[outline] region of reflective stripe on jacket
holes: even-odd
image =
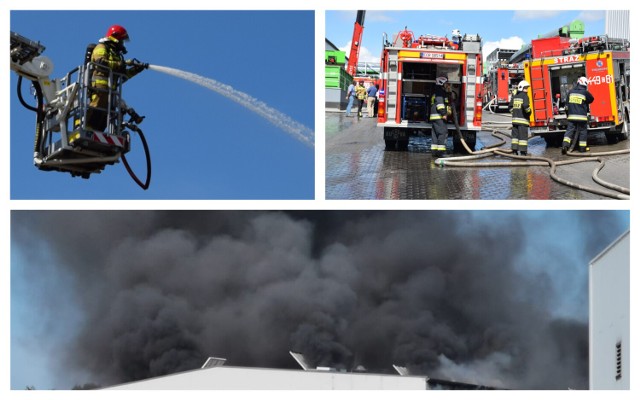
[[[517,125],[523,125],[530,126],[529,120],[531,113],[531,109],[528,96],[526,91],[519,91],[514,97],[513,95],[509,105],[509,108],[512,114],[512,124]]]
[[[434,120],[443,119],[447,114],[447,108],[448,100],[446,94],[444,90],[441,86],[436,86],[435,91],[431,98],[430,120]]]
[[[123,74],[128,78],[135,76],[138,72],[126,68],[125,61],[122,52],[116,48],[117,44],[113,38],[109,37],[110,38],[101,39],[94,49],[91,56],[91,62],[92,62],[107,68],[114,72]],[[109,71],[103,68],[95,68],[92,77],[92,83],[99,85],[108,85]]]
[[[567,105],[567,119],[574,121],[588,121],[589,106],[594,100],[593,96],[584,85],[576,85],[573,89],[569,91]]]

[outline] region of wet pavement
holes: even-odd
[[[376,118],[345,117],[344,113],[327,111],[325,116],[326,136],[326,199],[486,199],[490,200],[511,199],[612,199],[607,196],[573,188],[552,180],[549,166],[511,167],[439,167],[434,165],[430,150],[431,141],[430,136],[411,136],[408,151],[385,151],[382,128],[378,128]],[[630,154],[602,156],[606,166],[597,175],[605,181],[628,188],[630,180]],[[593,181],[592,174],[598,163],[593,161],[557,167],[556,174],[561,178],[583,186],[613,193],[618,192],[602,187]],[[538,136],[529,140],[529,154],[549,158],[556,161],[576,158],[562,155],[559,148],[547,148],[544,140]],[[630,139],[609,146],[603,136],[590,139],[591,153],[629,149]],[[476,149],[498,143],[502,140],[493,136],[488,129],[478,133]],[[491,114],[487,112],[482,118],[485,123],[509,123],[509,115]],[[509,158],[492,156],[482,161],[509,161]],[[506,143],[501,147],[510,148],[510,140],[505,137]],[[446,148],[452,150],[452,141],[450,137]]]

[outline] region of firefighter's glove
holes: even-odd
[[[136,124],[141,124],[143,121],[145,117],[146,116],[141,116],[137,114],[135,114],[131,116],[131,121],[135,123]]]
[[[140,124],[144,120],[145,116],[141,116],[132,108],[128,108],[126,111],[127,115],[128,113],[130,117],[130,121],[136,124]]]
[[[130,59],[125,61],[126,65],[131,67],[132,68],[130,69],[136,73],[142,72],[141,71],[148,68],[150,64],[141,62],[140,61],[134,58],[135,59]]]
[[[142,71],[147,68],[148,68],[148,64],[147,63],[145,67],[145,64],[137,64],[139,65],[134,65],[132,69],[137,73],[141,72]]]

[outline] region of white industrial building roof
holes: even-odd
[[[428,377],[389,375],[365,373],[354,373],[327,371],[310,371],[222,366],[200,369],[105,388],[111,390],[187,390],[191,389],[200,390],[218,389],[227,390],[237,389],[248,390],[347,390],[351,389],[360,390],[427,390]]]

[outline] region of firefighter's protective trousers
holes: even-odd
[[[446,142],[448,134],[448,130],[446,125],[443,119],[438,119],[433,121],[432,122],[432,143],[431,148],[432,152],[446,152]]]
[[[436,90],[431,99],[430,121],[432,125],[432,139],[431,152],[437,154],[446,152],[446,142],[448,134],[448,130],[444,119],[447,115],[447,107],[448,99],[446,98],[446,94],[444,90],[441,86],[436,86]]]
[[[570,147],[573,140],[577,138],[580,151],[585,151],[587,144],[587,136],[588,130],[587,126],[588,120],[589,106],[594,100],[593,95],[587,90],[586,86],[580,85],[576,85],[568,94],[567,108],[568,112],[567,121],[568,125],[564,137],[562,146],[566,149]]]
[[[517,124],[512,124],[512,142],[511,149],[515,151],[527,152],[528,146],[528,134],[529,128],[527,125]]]
[[[107,84],[99,84],[94,82],[91,87],[95,89],[91,94],[90,107],[87,112],[87,125],[90,130],[104,131],[107,125],[108,113],[107,109],[109,105],[108,86]]]
[[[528,142],[529,119],[531,114],[531,109],[528,96],[526,91],[519,91],[516,95],[512,96],[509,106],[509,108],[512,114],[512,139],[511,146],[512,150],[516,150],[522,152],[527,152]]]
[[[578,141],[579,151],[584,152],[587,146],[587,133],[588,135],[587,121],[583,121],[567,120],[567,129],[565,133],[562,146],[566,149],[568,149],[573,141],[577,136]]]

